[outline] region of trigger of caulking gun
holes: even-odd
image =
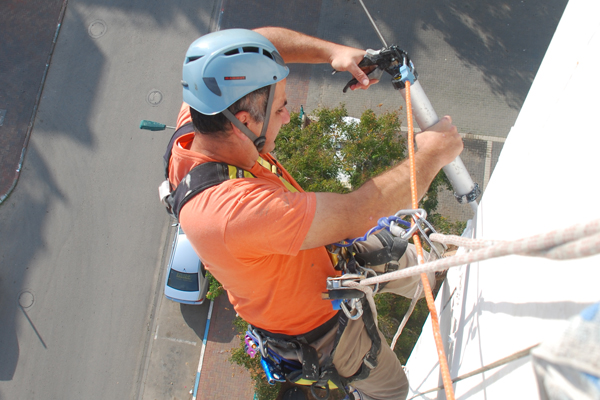
[[[367,72],[367,77],[371,80],[379,80],[384,71],[388,73],[392,76],[392,83],[396,89],[404,89],[406,79],[410,79],[412,83],[416,78],[416,71],[406,52],[394,45],[377,50],[368,49],[363,59],[358,65],[363,71]],[[346,93],[348,88],[359,82],[354,78],[346,84],[342,91]]]

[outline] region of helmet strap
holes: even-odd
[[[274,95],[276,84],[270,85],[269,93],[267,101],[267,107],[262,129],[260,136],[258,137],[245,125],[228,109],[223,110],[222,112],[229,121],[241,131],[253,142],[259,153],[261,152],[263,148],[266,141],[266,133],[268,126],[271,111],[274,98]]]

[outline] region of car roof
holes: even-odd
[[[181,272],[191,273],[195,273],[199,271],[199,259],[187,237],[185,234],[179,234],[177,240],[174,251],[171,268]]]

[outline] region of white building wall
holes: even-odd
[[[600,2],[596,0],[570,0],[517,120],[508,137],[496,168],[479,207],[474,235],[479,238],[512,240],[567,227],[574,224],[600,218],[600,117]],[[510,256],[451,269],[436,301],[452,378],[460,376],[542,341],[565,328],[568,319],[593,303],[600,301],[600,256],[573,261],[555,261],[517,256]],[[532,399],[538,397],[537,386],[529,356],[455,384],[456,399]],[[409,397],[442,384],[429,319],[407,365],[411,391]],[[444,391],[417,397],[423,399],[445,399]]]

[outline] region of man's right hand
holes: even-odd
[[[462,139],[458,132],[457,128],[452,123],[452,119],[448,116],[444,116],[439,122],[426,130],[416,135],[417,152],[426,156],[430,160],[437,162],[440,169],[454,160],[463,151],[463,144]]]
[[[358,82],[350,87],[351,90],[360,89],[367,89],[370,85],[379,82],[376,79],[370,80],[366,72],[361,69],[358,65],[363,59],[366,52],[363,50],[340,45],[335,47],[330,59],[331,66],[337,71],[346,71],[351,73],[352,75]]]

